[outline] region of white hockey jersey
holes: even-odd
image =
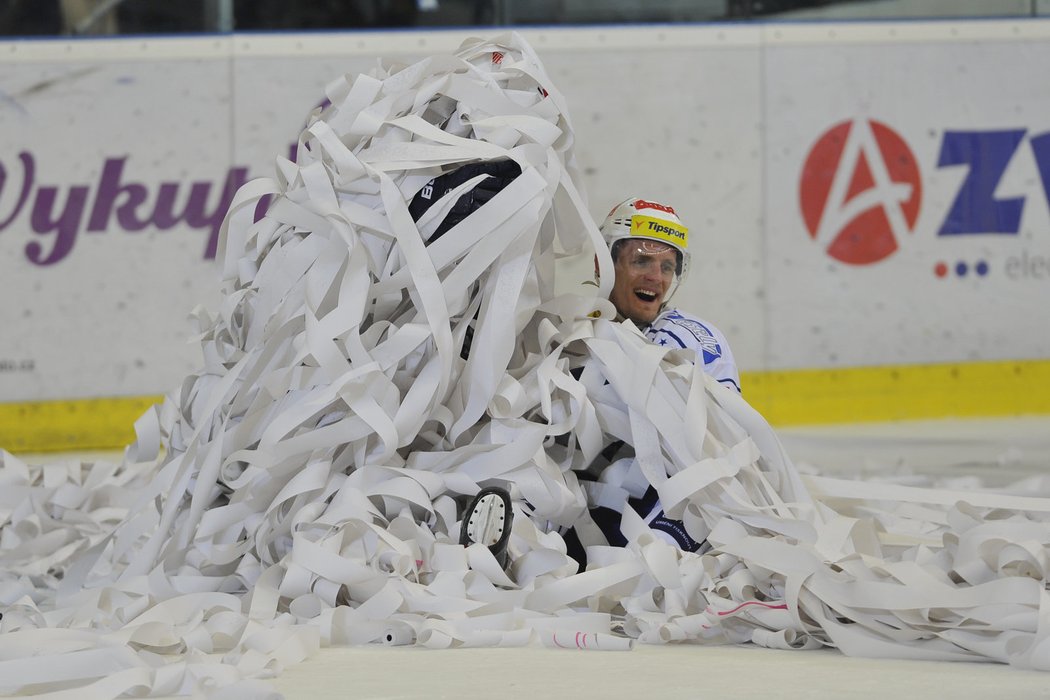
[[[692,350],[703,371],[720,383],[741,392],[739,373],[727,340],[723,333],[710,323],[674,308],[669,308],[661,312],[653,322],[641,328],[642,333],[654,344]],[[704,541],[698,542],[687,532],[683,521],[667,518],[654,487],[644,488],[645,480],[636,461],[632,457],[621,460],[622,468],[616,470],[615,464],[604,470],[597,480],[622,487],[632,496],[624,506],[632,508],[648,525],[657,537],[685,551],[698,552],[710,547]],[[622,513],[611,509],[598,507],[590,510],[593,521],[603,533],[610,544],[624,546],[627,540],[620,529]]]
[[[721,383],[732,387],[741,393],[739,373],[727,340],[723,333],[710,323],[674,308],[666,309],[651,323],[640,330],[655,344],[677,348],[684,348],[694,351],[702,367],[703,371]]]

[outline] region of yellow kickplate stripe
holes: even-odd
[[[15,452],[63,451],[118,448],[131,443],[135,437],[133,424],[150,406],[161,401],[164,396],[134,396],[17,403],[0,403],[0,448]]]
[[[775,426],[878,422],[958,417],[999,417],[1050,413],[1050,359],[993,362],[745,372],[741,378],[746,399]],[[0,447],[15,452],[65,451],[120,448],[134,440],[133,422],[150,406],[162,400],[162,396],[125,397],[0,404]]]
[[[972,363],[792,370],[744,373],[741,379],[745,398],[775,426],[878,422],[939,418],[1000,417],[1050,413],[1050,360],[1020,360]]]

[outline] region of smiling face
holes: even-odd
[[[663,301],[674,280],[677,264],[677,251],[671,246],[657,241],[637,239],[625,239],[617,248],[615,256],[615,280],[610,299],[621,315],[641,325],[651,323],[659,313]]]

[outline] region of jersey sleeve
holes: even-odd
[[[738,393],[742,393],[738,369],[730,347],[725,337],[715,328],[721,349],[721,355],[704,366],[705,371],[720,383],[735,389]]]

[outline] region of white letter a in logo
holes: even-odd
[[[875,207],[882,206],[894,238],[898,243],[909,230],[902,205],[910,199],[912,194],[912,184],[891,181],[883,154],[867,119],[853,119],[831,186],[815,239],[820,246],[826,249],[847,224],[863,213]],[[853,184],[858,175],[858,169],[866,166],[872,184],[860,192],[852,193]]]

